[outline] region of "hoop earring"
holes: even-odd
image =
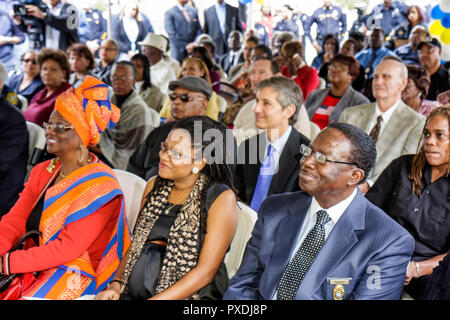
[[[198,174],[199,170],[199,168],[195,167],[192,168],[192,173],[194,174]]]

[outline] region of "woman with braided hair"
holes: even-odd
[[[417,154],[403,156],[393,161],[384,171],[366,195],[371,202],[382,209],[407,230],[411,233],[415,240],[415,249],[406,273],[405,291],[415,299],[419,299],[422,295],[433,270],[450,250],[450,221],[449,176],[450,167],[449,146],[450,104],[435,109],[429,114],[423,130],[423,143]]]
[[[227,273],[223,260],[234,234],[237,224],[236,199],[232,183],[232,174],[226,162],[228,151],[225,139],[226,135],[224,126],[204,116],[193,116],[179,120],[161,146],[158,176],[149,180],[143,195],[141,210],[134,229],[132,243],[108,288],[96,296],[97,300],[134,299],[220,299],[228,283]]]

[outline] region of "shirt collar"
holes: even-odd
[[[381,115],[384,123],[387,123],[392,115],[395,111],[399,104],[401,100],[398,100],[394,105],[384,112],[380,112],[382,111],[380,110],[378,104],[376,104],[375,112],[375,116],[378,117],[380,115]]]
[[[310,207],[310,217],[312,217],[317,211],[322,210],[326,211],[329,216],[333,222],[335,224],[336,224],[342,215],[347,209],[348,207],[355,197],[357,193],[357,188],[355,188],[350,196],[333,206],[327,209],[322,208],[314,197],[313,198]]]
[[[281,152],[284,148],[285,144],[286,144],[292,130],[292,126],[290,124],[288,128],[285,132],[285,133],[275,141],[271,143],[268,139],[267,137],[267,133],[265,134],[266,144],[267,148],[269,145],[269,144],[273,146],[271,147],[276,151],[281,153]]]
[[[178,2],[177,4],[178,8],[182,11],[186,8],[187,10],[187,5],[183,6],[185,7],[181,6]]]
[[[216,1],[215,6],[217,8],[224,9],[225,7],[225,0],[222,4],[218,4]]]

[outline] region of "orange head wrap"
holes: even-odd
[[[81,139],[84,146],[95,146],[99,141],[101,133],[107,128],[112,128],[118,121],[120,117],[120,109],[111,103],[108,92],[108,86],[101,81],[91,76],[86,76],[82,84],[77,88],[71,88],[63,93],[56,99],[55,108],[68,122],[70,122]]]

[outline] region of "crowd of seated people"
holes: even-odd
[[[215,11],[234,15],[216,25],[207,17],[204,28],[198,24],[198,10],[181,0],[165,14],[170,39],[156,32],[135,1],[128,2],[114,19],[113,37],[103,37],[96,46],[78,41],[24,51],[14,72],[0,63],[0,277],[16,275],[0,292],[0,299],[76,299],[86,295],[99,300],[171,299],[400,299],[405,293],[415,299],[450,299],[448,287],[439,286],[440,279],[448,279],[450,242],[449,159],[450,86],[448,65],[441,58],[443,43],[429,36],[421,7],[410,5],[404,22],[388,34],[381,28],[341,35],[326,34],[311,66],[305,60],[305,37],[290,31],[274,31],[264,42],[240,21],[237,9],[220,0],[205,11],[205,16]],[[230,280],[224,260],[238,225],[238,200],[257,213],[258,218],[236,275]],[[147,181],[134,229],[128,228],[123,188],[112,169],[127,171]],[[37,165],[28,167],[34,138],[27,125],[39,125],[45,132],[46,146]],[[372,265],[379,266],[384,285],[375,289],[366,287]],[[80,270],[81,288],[64,285],[74,269]],[[28,231],[37,231],[20,250],[11,250]],[[230,102],[230,93],[222,91],[222,83],[235,90],[235,99]],[[27,107],[14,103],[17,96]]]

